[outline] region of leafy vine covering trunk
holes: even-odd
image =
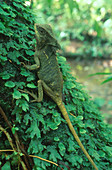
[[[1,20],[0,25],[0,85],[0,115],[0,166],[5,169],[18,169],[18,167],[24,169],[32,169],[34,168],[39,170],[48,169],[60,169],[61,166],[64,170],[69,169],[84,169],[91,170],[92,168],[89,162],[81,151],[78,145],[74,140],[72,134],[71,134],[65,121],[61,115],[59,109],[53,101],[45,95],[42,103],[31,103],[32,98],[27,94],[21,94],[18,90],[18,88],[24,88],[30,91],[32,90],[37,94],[36,76],[36,72],[27,70],[21,66],[21,62],[34,63],[33,59],[35,42],[34,33],[34,21],[35,19],[31,12],[31,9],[24,5],[26,1],[13,0],[7,0],[3,1],[1,0],[0,7],[1,14],[0,17]],[[108,170],[112,169],[112,135],[111,130],[104,123],[99,112],[87,94],[82,88],[81,84],[77,83],[73,77],[68,73],[69,68],[64,57],[58,56],[58,62],[63,73],[64,83],[63,93],[65,96],[64,102],[68,112],[72,123],[76,130],[82,142],[90,155],[98,166],[99,169],[104,169]],[[48,162],[40,159],[29,157],[28,155],[35,155],[53,162]],[[8,150],[14,150],[11,152]]]

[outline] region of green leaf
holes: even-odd
[[[95,125],[90,122],[92,121],[88,120],[87,119],[86,127],[88,127],[92,129],[95,129]]]
[[[21,98],[21,99],[16,100],[16,105],[22,108],[22,110],[26,112],[28,109],[29,111],[29,105],[26,100]]]
[[[70,164],[71,163],[73,167],[76,166],[77,166],[77,162],[76,161],[78,153],[77,155],[72,153],[70,154],[68,154],[66,158],[69,162],[70,160]]]
[[[23,111],[27,112],[25,111],[29,110],[29,106],[27,102],[23,101],[25,102],[21,104]]]
[[[9,7],[6,3],[3,3],[2,6],[3,9],[10,9],[10,5]]]
[[[109,77],[104,81],[100,84],[102,84],[106,83],[110,81],[112,81],[112,76],[110,77]]]
[[[11,170],[10,163],[8,160],[1,168],[1,170]]]
[[[79,6],[77,2],[73,0],[67,0],[67,4],[68,3],[71,15],[72,15],[73,9],[75,8],[79,10]]]
[[[10,14],[6,12],[0,7],[0,14],[3,15],[7,16],[10,15]]]
[[[62,142],[59,142],[58,147],[59,147],[59,151],[62,156],[64,156],[66,149],[66,148]]]
[[[70,90],[76,87],[75,83],[74,83],[70,81],[68,81],[67,84],[67,88]]]
[[[90,74],[89,76],[102,75],[111,75],[112,73],[99,72],[98,73]]]
[[[31,73],[28,71],[24,69],[21,69],[21,70],[20,74],[26,77],[30,76]]]
[[[29,98],[28,94],[26,94],[22,93],[21,96],[23,96],[28,102],[29,100]]]
[[[6,87],[10,87],[11,88],[15,87],[15,83],[11,81],[7,81],[5,84]]]
[[[58,159],[62,160],[61,156],[60,156],[55,147],[56,146],[47,146],[47,149],[49,153],[50,151],[50,155],[49,158],[54,161],[57,162],[57,158]]]
[[[78,121],[83,120],[83,116],[77,116],[75,120]]]
[[[81,165],[83,161],[83,159],[79,156],[81,155],[77,155],[76,157],[77,163],[78,161]]]
[[[33,120],[29,114],[25,114],[24,117],[24,121],[25,125],[28,125],[29,122]]]
[[[10,74],[4,74],[6,75],[2,75],[2,79],[9,79],[10,78]]]
[[[0,72],[0,77],[1,75],[2,79],[9,79],[10,77],[14,77],[15,76],[15,72],[11,73],[7,72],[9,71],[5,71],[1,73]]]
[[[43,115],[39,114],[38,115],[36,110],[35,114],[37,114],[37,117],[36,115],[38,122],[40,122],[44,125],[45,125],[45,121],[43,117]],[[34,116],[35,118],[35,115]]]
[[[23,153],[19,153],[20,157],[21,156],[25,155]]]
[[[84,129],[80,129],[80,133],[83,134],[87,133],[86,132],[86,130]]]
[[[15,132],[19,130],[19,128],[17,127],[15,127],[15,124],[12,128],[12,133],[15,134]]]
[[[21,98],[21,94],[18,90],[14,89],[13,98],[16,99],[20,99]]]
[[[27,77],[27,81],[29,82],[35,80],[35,79],[34,75],[31,75]]]
[[[104,152],[101,150],[98,151],[98,152],[101,157],[105,157],[105,152]]]
[[[38,87],[34,85],[34,83],[29,84],[31,83],[29,83],[28,82],[27,87],[32,88],[36,88]]]
[[[16,131],[14,127],[12,128],[12,132],[14,135]]]
[[[25,10],[24,6],[18,3],[14,2],[13,1],[13,5],[18,8],[22,10]]]
[[[94,23],[94,29],[97,33],[97,36],[100,37],[101,37],[101,35],[103,31],[102,27],[100,26],[100,22],[99,22],[95,20]]]
[[[16,14],[11,11],[10,12],[11,17],[15,18],[16,16]]]
[[[37,124],[37,121],[34,120],[31,124],[29,129],[28,127],[28,130],[25,132],[29,133],[31,138],[34,138],[35,135],[37,138],[37,139],[41,137],[41,134]]]
[[[67,0],[67,4],[68,3],[71,14],[72,14],[74,7],[74,1],[72,0]]]
[[[73,151],[76,152],[76,148],[78,148],[74,145],[77,145],[73,142],[75,141],[72,141],[69,137],[67,141],[68,145],[68,151],[71,152]]]
[[[33,56],[34,54],[35,53],[31,50],[27,50],[25,51],[27,55]]]
[[[7,61],[7,57],[0,56],[0,60],[5,61]]]
[[[60,141],[59,137],[54,137],[54,141]]]
[[[12,62],[16,62],[19,66],[20,64],[20,63],[18,59],[17,59],[20,55],[18,54],[20,53],[15,51],[11,52],[12,51],[8,52],[8,58],[11,59]]]
[[[59,142],[58,146],[60,150],[65,150],[66,149],[63,143],[61,142]]]
[[[112,147],[110,146],[105,146],[103,149],[103,150],[108,152],[108,153],[112,158]]]
[[[49,121],[48,126],[49,127],[54,130],[58,129],[58,127],[56,123],[52,122]]]
[[[23,81],[19,82],[16,82],[16,87],[19,88],[23,89],[24,86],[25,88],[25,82],[21,82]]]

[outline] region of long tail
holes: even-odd
[[[78,136],[69,118],[68,114],[64,105],[63,102],[57,102],[57,104],[64,117],[68,124],[69,128],[71,131],[74,137],[82,150],[88,159],[95,169],[95,170],[99,170],[98,169],[92,159],[89,155],[87,151],[85,149]]]

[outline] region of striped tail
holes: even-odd
[[[98,169],[92,159],[89,155],[87,151],[85,149],[78,136],[69,118],[68,114],[64,105],[63,102],[57,102],[57,104],[62,114],[67,122],[68,125],[70,130],[72,133],[77,142],[84,153],[88,159],[95,169],[95,170],[99,170]]]

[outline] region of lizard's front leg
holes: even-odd
[[[26,69],[31,70],[35,70],[39,68],[40,67],[36,64],[31,65],[27,65],[22,62],[23,65]]]
[[[34,55],[34,58],[35,64],[31,65],[27,65],[22,62],[23,65],[26,69],[31,70],[35,70],[39,68],[40,66],[40,62],[37,54],[37,50]]]

